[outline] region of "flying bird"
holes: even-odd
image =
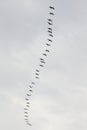
[[[49,6],[49,8],[54,10],[55,8],[53,6]]]
[[[49,28],[47,29],[52,31],[52,28]]]
[[[32,96],[29,94],[27,94],[27,96]]]
[[[51,38],[50,40],[49,38],[48,41],[52,42]]]
[[[51,35],[50,33],[49,36],[53,37],[52,33]]]
[[[53,22],[53,20],[52,19],[48,19],[48,21]]]
[[[26,123],[30,126],[31,126],[33,125],[28,122]]]
[[[29,110],[26,108],[24,108],[24,110]]]
[[[47,52],[51,52],[49,50],[45,50]]]
[[[52,34],[52,33],[53,32],[48,30],[48,32]]]
[[[43,55],[46,56],[48,55],[44,53]]]
[[[28,101],[26,104],[30,104]]]
[[[47,46],[51,46],[51,44],[46,43]]]
[[[26,114],[25,117],[28,117]]]
[[[40,62],[45,64],[45,62],[41,60]]]
[[[33,92],[31,89],[28,91]]]
[[[39,59],[42,61],[44,61],[44,59],[42,58]]]
[[[23,112],[26,114],[28,114],[28,112]]]
[[[39,79],[40,78],[36,76],[35,78]]]
[[[36,69],[37,72],[40,72],[38,71],[40,70]]]
[[[37,74],[36,72],[35,74],[39,76],[38,72]]]
[[[53,15],[55,14],[51,12],[48,14]]]
[[[25,98],[25,100],[30,100],[27,98]]]
[[[48,22],[49,25],[54,25],[50,22]]]
[[[44,66],[40,64],[41,67],[45,67]]]
[[[30,82],[33,84],[35,84],[35,82]]]
[[[28,105],[26,105],[26,107],[31,107]]]
[[[28,119],[24,119],[27,121],[28,121]]]
[[[29,85],[30,88],[34,87],[30,85]]]

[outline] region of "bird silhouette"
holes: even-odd
[[[24,110],[29,110],[26,108],[24,108]]]
[[[29,85],[30,88],[33,88],[33,86]]]
[[[28,118],[28,116],[26,115],[24,116]]]
[[[30,100],[27,98],[25,98],[25,100]]]
[[[55,8],[53,6],[49,6],[49,8],[54,10]]]
[[[35,78],[39,79],[39,77],[35,76]]]
[[[47,46],[51,46],[51,44],[46,43]]]
[[[54,25],[50,22],[48,22],[49,25]]]
[[[28,121],[28,119],[24,119],[27,121]]]
[[[48,30],[52,31],[52,28],[48,28]]]
[[[42,61],[44,61],[44,59],[42,58],[39,59]]]
[[[28,101],[26,104],[30,104]]]
[[[26,105],[26,107],[31,107],[28,105]]]
[[[47,32],[52,34],[52,31],[47,30],[49,31]]]
[[[35,85],[35,82],[31,82],[31,84]]]
[[[48,21],[53,22],[53,20],[52,19],[48,19]]]
[[[26,114],[28,114],[28,112],[23,112]]]
[[[44,53],[43,55],[46,56],[48,55]]]
[[[33,125],[28,122],[26,123],[30,126],[31,126]]]
[[[40,61],[40,62],[45,64],[45,62],[44,61]]]
[[[36,69],[37,72],[40,72],[38,71],[40,70]]]
[[[40,64],[39,66],[44,67],[44,66]]]
[[[47,52],[51,52],[49,50],[45,50]]]
[[[38,73],[34,73],[38,76],[40,75]]]
[[[53,37],[52,33],[51,35],[50,33],[49,36]]]
[[[33,92],[31,89],[28,91]]]
[[[51,12],[48,14],[53,15],[55,14]]]
[[[51,38],[50,40],[49,38],[48,41],[52,42]]]
[[[27,94],[27,96],[32,96],[29,94]]]

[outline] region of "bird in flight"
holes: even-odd
[[[52,33],[53,32],[48,30],[48,32],[52,34]]]
[[[23,112],[26,114],[28,114],[28,112]]]
[[[44,53],[43,55],[46,56],[48,55]]]
[[[44,59],[42,58],[39,59],[42,61],[44,61]]]
[[[33,84],[35,84],[35,82],[30,82]]]
[[[30,100],[27,98],[25,98],[25,100]]]
[[[27,96],[32,96],[29,94],[27,94]]]
[[[45,63],[42,59],[40,62],[45,64]]]
[[[26,105],[26,107],[31,107],[28,105]]]
[[[50,33],[49,36],[53,37],[52,33],[51,35]]]
[[[40,75],[38,73],[34,73],[38,76]]]
[[[40,64],[41,67],[45,67],[44,66]]]
[[[30,85],[29,85],[30,88],[34,87]]]
[[[49,28],[47,29],[52,31],[52,28]]]
[[[28,101],[27,104],[30,104]]]
[[[55,8],[53,6],[49,6],[49,8],[54,10]]]
[[[51,44],[46,43],[47,46],[51,46]]]
[[[33,92],[31,89],[28,91]]]
[[[28,117],[26,114],[25,117]]]
[[[51,52],[49,50],[45,50],[47,52]]]
[[[37,72],[40,72],[38,71],[40,70],[36,69]]]
[[[27,121],[28,121],[28,119],[24,119]]]
[[[53,15],[55,14],[51,12],[48,14]]]
[[[54,25],[50,22],[48,22],[49,25]]]
[[[28,122],[26,123],[30,126],[31,126],[33,125]]]
[[[43,63],[45,63],[45,60],[42,58],[40,58],[40,62]]]
[[[48,21],[53,22],[53,20],[52,19],[48,19]]]
[[[40,78],[36,76],[35,78],[39,79]]]
[[[49,38],[48,41],[52,42],[51,38],[50,40]]]
[[[29,110],[26,108],[24,108],[24,110]]]

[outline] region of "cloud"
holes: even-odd
[[[66,1],[63,0],[59,1],[54,1],[55,8],[54,26],[53,30],[54,36],[53,44],[50,49],[50,53],[47,58],[45,68],[41,71],[40,76],[40,80],[38,81],[35,80],[36,84],[31,100],[30,116],[29,120],[33,123],[32,130],[36,129],[41,130],[46,130],[61,129],[59,130],[72,129],[79,130],[81,129],[86,130],[87,126],[86,124],[87,112],[87,106],[86,102],[87,94],[87,83],[86,79],[87,75],[87,68],[86,70],[87,63],[86,59],[87,51],[86,53],[87,47],[86,43],[87,41],[86,35],[87,33],[87,10],[86,8],[87,2],[84,0],[77,1],[79,0],[72,1],[66,0]],[[48,37],[47,30],[47,17],[49,16],[48,12],[49,12],[48,6],[54,2],[40,0],[33,1],[23,0],[22,1],[18,0],[11,0],[5,1],[0,1],[0,10],[1,14],[0,23],[0,57],[1,61],[0,66],[0,97],[1,115],[0,119],[2,122],[0,126],[0,129],[6,130],[7,129],[11,130],[12,129],[29,129],[24,122],[23,115],[23,109],[25,102],[24,100],[26,91],[28,90],[28,85],[34,78],[35,69],[38,68],[39,63],[39,59],[46,48],[45,43]]]

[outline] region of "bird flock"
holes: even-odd
[[[43,54],[42,53],[42,58],[41,56],[40,61],[38,69],[35,70],[35,77],[33,77],[37,79],[37,81],[40,77],[39,76],[40,72],[40,68],[43,68],[46,62],[45,61],[45,57],[47,57],[47,56],[50,51],[50,46],[52,45],[53,39],[53,20],[54,12],[55,8],[53,6],[49,6],[50,11],[49,12],[49,18],[47,20],[48,26],[47,30],[48,34],[48,37],[46,43],[45,42],[46,48]],[[24,115],[25,123],[26,121],[27,125],[32,126],[32,125],[29,120],[29,112],[30,104],[30,100],[29,100],[32,95],[33,89],[34,85],[35,87],[35,82],[33,81],[32,80],[29,86],[29,89],[27,93],[25,98],[26,104],[26,106],[24,108]]]

